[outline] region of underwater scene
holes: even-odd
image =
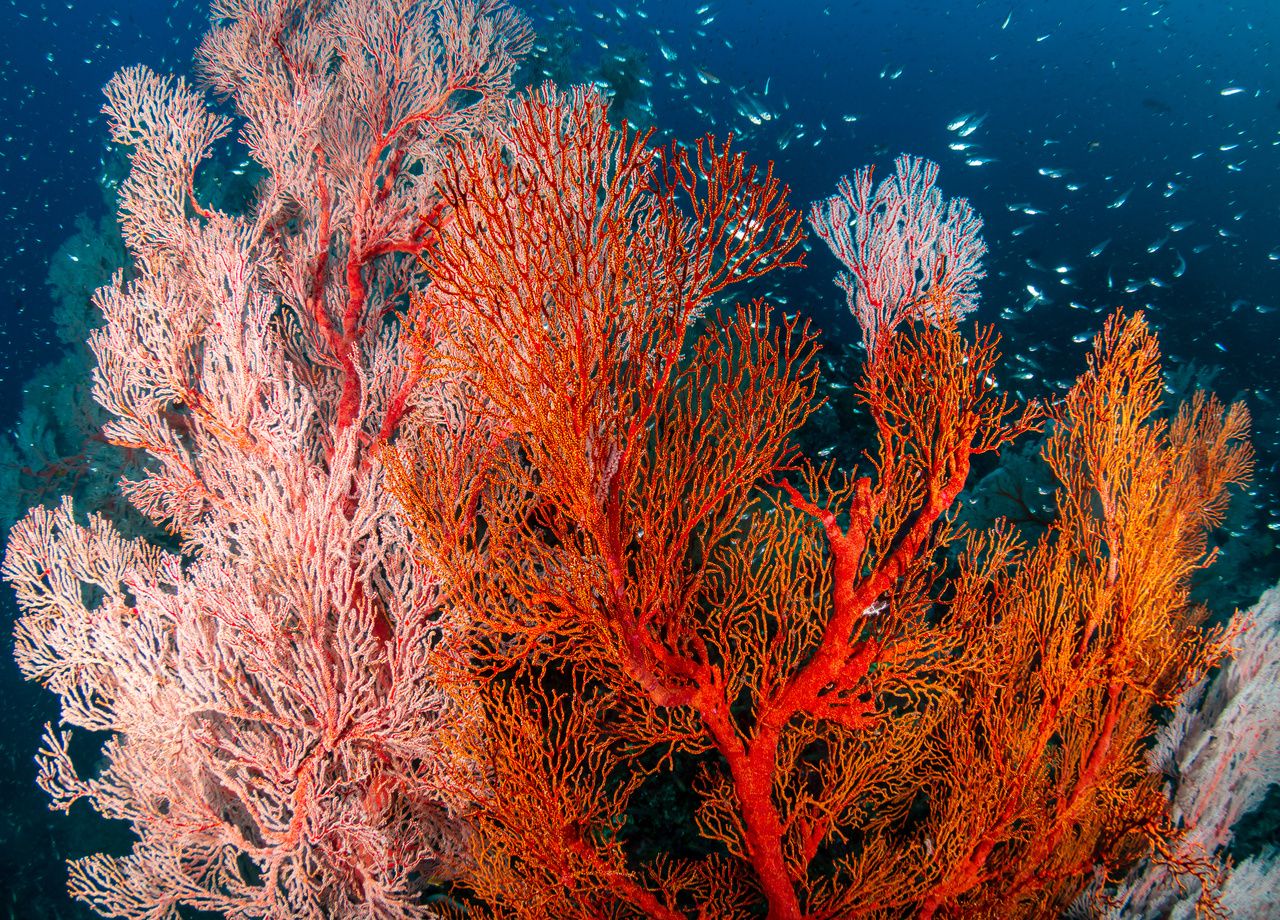
[[[1266,0],[1095,2],[668,0],[570,4],[497,0],[8,1],[0,146],[0,517],[6,646],[0,676],[0,918],[261,918],[1280,918],[1280,5]]]

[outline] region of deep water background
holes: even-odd
[[[1250,525],[1267,546],[1235,591],[1249,597],[1280,576],[1276,501],[1280,241],[1280,4],[1273,0],[1156,2],[857,2],[794,0],[650,0],[640,3],[525,4],[540,35],[540,50],[527,73],[599,81],[619,96],[620,111],[636,123],[683,140],[728,132],[759,162],[771,160],[799,204],[830,194],[838,177],[871,162],[886,173],[900,150],[937,160],[945,195],[968,197],[986,222],[989,273],[977,319],[996,323],[1006,339],[1007,385],[1027,395],[1051,395],[1082,369],[1088,339],[1113,307],[1142,308],[1159,330],[1169,365],[1217,367],[1217,392],[1246,399],[1254,415],[1259,465],[1248,501],[1258,507]],[[58,355],[47,279],[51,259],[85,212],[93,221],[113,210],[103,186],[111,168],[99,89],[121,67],[142,62],[159,71],[185,73],[207,21],[204,3],[11,2],[0,10],[0,299],[0,433],[16,425],[30,376]],[[48,814],[31,763],[42,722],[56,715],[49,695],[23,684],[6,651],[0,667],[0,917],[88,916],[64,897],[61,859],[96,849],[103,826],[82,804],[68,817]],[[831,278],[835,260],[815,248],[807,268],[774,285],[773,295],[814,318],[832,343],[853,342],[857,334]],[[7,637],[14,613],[8,587],[1,590]]]

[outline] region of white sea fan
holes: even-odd
[[[1280,588],[1268,590],[1246,615],[1249,621],[1241,636],[1239,654],[1186,695],[1149,754],[1152,769],[1169,776],[1174,820],[1186,831],[1175,858],[1221,857],[1232,840],[1237,822],[1260,805],[1270,786],[1280,780]],[[1146,860],[1137,866],[1114,894],[1107,912],[1092,915],[1124,918],[1193,917],[1201,887],[1195,880],[1177,879],[1165,864]],[[1274,848],[1240,863],[1220,878],[1218,901],[1228,917],[1250,920],[1280,917],[1280,861]]]

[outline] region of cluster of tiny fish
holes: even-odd
[[[1006,343],[1002,384],[1019,398],[1052,398],[1072,383],[1103,320],[1116,309],[1143,310],[1161,333],[1173,397],[1190,384],[1209,385],[1225,399],[1245,398],[1254,416],[1259,471],[1243,502],[1253,505],[1248,526],[1265,530],[1253,594],[1280,576],[1280,509],[1275,490],[1280,448],[1277,288],[1280,251],[1280,90],[1269,51],[1280,41],[1280,4],[1223,2],[1200,8],[1161,1],[1090,5],[915,2],[780,3],[757,0],[589,4],[533,11],[541,39],[532,61],[533,79],[577,75],[612,95],[617,116],[684,142],[708,132],[727,134],[759,161],[771,160],[801,206],[831,193],[838,177],[870,163],[885,174],[899,150],[939,161],[944,195],[965,195],[984,218],[990,254],[979,320],[996,323]],[[767,293],[787,308],[815,316],[838,353],[856,338],[831,279],[835,266],[820,246],[811,248],[808,272],[773,283]],[[815,445],[823,457],[840,453],[843,444]],[[845,384],[831,379],[827,396],[837,396]]]

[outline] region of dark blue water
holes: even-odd
[[[49,359],[53,333],[45,281],[54,250],[71,234],[77,213],[105,211],[102,183],[108,140],[101,115],[102,87],[118,68],[142,62],[161,72],[187,72],[194,49],[208,22],[204,4],[139,1],[126,3],[8,2],[0,16],[0,59],[5,77],[0,93],[0,249],[0,393],[0,424],[8,428],[21,405],[15,397],[31,370]]]
[[[1277,464],[1280,318],[1280,4],[1274,0],[1150,2],[858,2],[795,0],[650,0],[640,3],[579,3],[552,16],[553,3],[526,4],[546,48],[533,69],[603,83],[635,123],[684,140],[729,132],[758,162],[772,161],[800,204],[830,194],[838,177],[870,162],[887,171],[898,151],[938,160],[944,194],[967,196],[985,220],[990,255],[979,320],[995,322],[1006,336],[1010,385],[1031,396],[1050,392],[1081,369],[1088,337],[1117,305],[1148,310],[1171,363],[1216,365],[1218,392],[1247,398],[1256,422],[1258,529],[1271,547],[1257,565],[1258,582],[1277,577],[1275,484]],[[58,354],[47,279],[51,260],[82,212],[95,219],[111,210],[102,190],[108,150],[99,89],[119,67],[136,63],[185,74],[206,19],[202,3],[11,2],[0,15],[0,296],[0,434],[16,424],[29,376]],[[57,858],[86,849],[73,838],[89,821],[45,820],[29,757],[51,702],[24,688],[0,654],[1,688],[12,702],[0,735],[0,794],[15,811],[0,827],[0,917],[49,915],[7,903],[6,886],[68,916]],[[824,251],[813,249],[808,271],[791,276],[776,292],[817,320],[833,340],[857,337],[832,278],[836,265]]]
[[[773,159],[800,203],[831,193],[837,176],[905,150],[939,161],[944,193],[969,197],[987,222],[991,277],[984,287],[987,319],[1026,303],[1030,284],[1045,296],[1030,312],[1036,332],[1073,335],[1098,325],[1066,304],[1150,308],[1171,356],[1221,365],[1220,387],[1265,391],[1254,411],[1263,426],[1280,373],[1271,357],[1280,329],[1280,189],[1280,82],[1276,69],[1280,5],[1271,2],[1009,3],[684,2],[652,1],[638,4],[580,4],[552,19],[528,5],[542,36],[576,45],[569,74],[584,78],[641,76],[648,84],[624,111],[679,139],[729,131],[759,160]],[[106,142],[99,89],[117,68],[141,61],[160,71],[185,72],[206,18],[202,4],[141,2],[8,4],[0,37],[6,79],[0,92],[0,235],[0,311],[0,424],[8,428],[18,411],[20,385],[49,355],[52,333],[45,279],[53,252],[70,234],[75,214],[104,211],[101,187]],[[802,283],[814,289],[804,303],[833,335],[848,335],[852,328],[827,280],[835,266],[820,252]],[[945,127],[967,112],[984,120],[964,139]],[[1090,259],[1089,250],[1109,238],[1103,255]],[[1274,431],[1261,430],[1264,448],[1275,442]],[[1123,206],[1107,208],[1129,189]]]

